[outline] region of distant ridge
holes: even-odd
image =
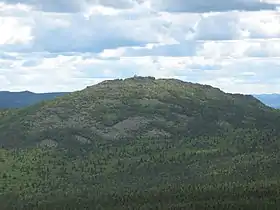
[[[0,109],[15,108],[23,108],[40,102],[44,100],[51,100],[57,98],[55,97],[63,96],[72,92],[52,92],[40,93],[36,93],[29,91],[25,90],[27,91],[0,91]],[[280,94],[252,94],[252,96],[256,98],[266,105],[271,107],[274,108],[280,109]],[[108,81],[103,81],[103,83],[107,83],[111,81],[110,80]]]
[[[257,95],[252,95],[261,101],[265,104],[271,107],[275,108],[280,109],[280,94],[255,94]]]
[[[15,92],[5,91],[0,91],[0,108],[22,108],[40,102],[44,100],[50,100],[63,95],[67,94],[67,92],[61,92],[41,93],[35,93],[28,91]]]

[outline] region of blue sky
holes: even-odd
[[[176,78],[193,82],[207,84],[218,87],[227,92],[252,94],[263,93],[280,93],[280,0],[198,0],[194,1],[180,0],[36,0],[0,0],[0,90],[20,91],[25,90],[36,92],[69,91],[78,90],[106,79],[123,78],[135,75],[148,76],[154,76],[158,78]]]

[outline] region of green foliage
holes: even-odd
[[[279,127],[280,112],[267,107],[251,96],[226,94],[216,88],[183,82],[178,80],[157,80],[151,77],[134,77],[124,80],[106,81],[81,91],[75,92],[51,101],[46,101],[30,107],[1,113],[0,118],[0,143],[3,147],[0,151],[0,197],[1,209],[154,209],[277,209],[278,205],[280,184],[279,143],[280,136]]]

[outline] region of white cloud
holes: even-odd
[[[37,92],[62,91],[70,91],[79,89],[107,78],[122,78],[135,75],[151,75],[157,77],[173,77],[195,82],[207,83],[219,87],[228,92],[258,93],[267,92],[280,92],[279,80],[280,76],[280,20],[279,11],[275,10],[277,1],[263,2],[252,0],[209,1],[203,0],[192,1],[172,0],[142,0],[134,1],[130,0],[70,1],[52,1],[6,0],[0,4],[0,90],[29,90]]]
[[[199,57],[123,57],[120,59],[109,59],[102,60],[98,58],[93,54],[81,54],[65,56],[58,55],[46,57],[39,54],[34,54],[31,56],[25,54],[17,55],[18,60],[10,59],[0,60],[0,77],[2,81],[0,89],[20,90],[28,89],[35,92],[64,91],[70,91],[84,88],[86,86],[110,78],[123,78],[132,76],[136,74],[145,76],[152,75],[158,78],[180,78],[189,81],[213,85],[219,87],[223,90],[229,92],[257,93],[280,92],[279,80],[280,76],[280,63],[279,59],[273,58],[268,59],[254,58],[233,59],[225,58],[214,59],[210,58]],[[266,71],[262,70],[266,67]]]
[[[100,5],[108,7],[112,7],[122,9],[126,9],[134,7],[136,5],[141,4],[152,9],[159,10],[163,10],[171,12],[199,12],[220,11],[239,10],[243,10],[256,11],[266,9],[275,9],[279,5],[279,1],[273,0],[228,0],[227,1],[221,0],[198,0],[194,1],[178,0],[62,0],[58,1],[54,0],[44,0],[40,1],[26,0],[2,0],[5,2],[11,4],[15,4],[20,3],[30,5],[39,10],[47,12],[78,12],[83,10],[87,7],[91,5]]]
[[[187,41],[175,44],[159,45],[147,45],[143,47],[123,47],[109,50],[105,50],[98,55],[103,58],[116,58],[124,56],[128,57],[151,56],[167,56],[169,57],[186,56],[190,57],[195,56],[202,56],[206,58],[235,58],[235,59],[251,57],[261,57],[263,58],[280,57],[280,38],[276,39],[262,39],[256,40],[252,39],[246,40],[237,40],[229,41],[231,40],[221,41],[201,41],[199,42]]]
[[[266,0],[261,1],[259,0],[230,0],[226,1],[222,0],[198,0],[194,1],[176,0],[177,1],[171,0],[147,0],[154,3],[151,4],[154,4],[157,8],[173,12],[199,12],[220,11],[242,10],[253,11],[265,10],[270,9],[268,10],[276,9],[277,5],[279,5],[279,2]]]
[[[26,23],[19,18],[11,17],[0,17],[0,26],[1,30],[0,37],[0,45],[9,45],[14,44],[12,45],[19,44],[26,44],[30,42],[32,40],[31,27]]]

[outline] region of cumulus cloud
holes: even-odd
[[[31,40],[32,40],[31,28],[26,22],[22,21],[17,18],[11,17],[0,17],[0,24],[1,28],[0,39],[0,45],[4,45],[4,44],[8,45],[15,44],[23,44],[27,43]],[[17,31],[14,30],[17,29]]]
[[[143,4],[152,9],[163,11],[174,12],[186,12],[201,13],[213,11],[220,11],[241,10],[252,11],[267,10],[271,10],[276,9],[280,2],[274,1],[246,0],[226,0],[228,1],[220,0],[198,0],[194,1],[178,0],[59,0],[61,1],[53,0],[43,0],[39,1],[33,0],[4,0],[5,3],[14,4],[20,3],[30,5],[39,10],[47,12],[79,12],[85,10],[88,6],[93,5],[102,5],[107,7],[111,7],[123,9],[128,9],[133,7],[136,5]]]
[[[121,9],[128,9],[133,7],[134,6],[139,4],[139,0],[58,0],[60,1],[54,0],[43,0],[39,1],[35,0],[4,0],[3,2],[7,4],[23,4],[28,5],[32,7],[37,10],[40,10],[46,12],[72,13],[75,13],[85,11],[88,7],[92,6],[99,5],[107,7],[111,7]]]
[[[234,58],[236,59],[252,57],[259,57],[263,58],[280,57],[280,39],[279,38],[275,39],[268,39],[254,40],[214,41],[203,41],[197,42],[191,41],[187,41],[176,44],[162,45],[147,45],[143,47],[123,47],[115,49],[108,49],[103,51],[103,52],[97,55],[102,58],[116,58],[124,56],[128,57],[151,56],[181,57],[186,56],[190,57],[195,56],[202,56],[206,58]]]
[[[100,13],[94,14],[87,17],[80,13],[74,14],[44,13],[33,11],[27,11],[20,17],[15,17],[10,14],[6,14],[0,17],[0,27],[4,29],[5,33],[1,34],[0,41],[0,48],[7,51],[38,51],[61,52],[98,52],[108,48],[114,48],[122,46],[140,46],[152,42],[164,42],[172,38],[162,33],[163,28],[161,20],[152,15],[136,19],[130,19],[132,12],[124,12],[117,16],[112,16]],[[25,45],[18,45],[19,42]]]
[[[269,92],[280,92],[279,80],[280,34],[280,19],[279,12],[275,10],[277,6],[277,1],[270,0],[270,2],[251,0],[210,1],[202,0],[193,1],[149,0],[95,0],[76,0],[62,1],[45,0],[40,1],[26,0],[6,0],[0,4],[0,90],[28,90],[36,92],[65,91],[77,90],[106,79],[121,78],[137,75],[161,77],[173,77],[189,81],[214,85],[228,92],[258,93]]]
[[[67,91],[71,91],[85,88],[87,85],[91,85],[106,79],[123,78],[129,77],[135,74],[145,76],[152,75],[158,78],[177,78],[189,81],[212,85],[220,88],[227,92],[259,93],[280,92],[279,80],[280,76],[279,66],[280,62],[278,58],[244,58],[240,59],[220,58],[206,58],[201,56],[183,57],[150,56],[142,57],[123,57],[119,59],[101,59],[92,54],[61,55],[45,56],[41,54],[33,53],[32,55],[26,54],[18,54],[16,62],[13,58],[0,59],[0,77],[2,82],[0,88],[3,90],[22,90],[27,89],[36,92],[47,92],[60,90]]]
[[[267,10],[271,10],[276,9],[277,5],[279,5],[279,2],[254,0],[226,0],[228,1],[220,0],[210,0],[212,1],[206,0],[187,1],[185,0],[156,0],[158,7],[167,11],[174,12],[191,12],[202,13],[212,11],[229,11],[233,10],[252,11]]]
[[[195,14],[184,14],[148,13],[142,11],[137,14],[132,11],[121,12],[115,15],[108,15],[100,13],[90,15],[86,18],[81,13],[73,14],[43,13],[26,10],[24,17],[22,9],[22,15],[14,18],[11,14],[0,17],[0,27],[4,29],[0,36],[0,48],[10,51],[38,51],[61,52],[102,52],[103,50],[131,46],[139,47],[152,43],[161,44],[158,50],[162,52],[162,44],[169,44],[165,48],[168,52],[176,50],[175,54],[179,55],[183,55],[194,48],[196,43],[187,41],[206,40],[230,40],[253,39],[280,38],[280,18],[278,12],[244,13],[239,12],[217,13],[208,13],[203,15]],[[184,46],[184,48],[178,49],[175,44]]]
[[[54,0],[43,0],[39,1],[33,0],[4,0],[3,2],[7,3],[8,4],[25,4],[33,7],[33,8],[47,12],[76,12],[80,11],[83,7],[85,5],[86,1],[82,0],[77,1],[75,0],[58,0],[60,1]]]

